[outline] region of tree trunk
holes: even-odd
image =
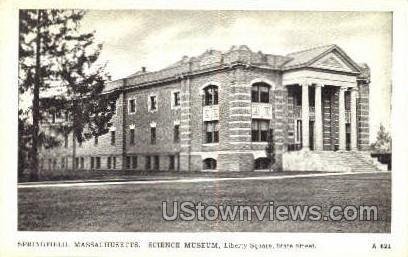
[[[30,180],[34,181],[38,180],[39,174],[38,160],[39,130],[40,109],[39,102],[40,75],[40,68],[41,61],[40,57],[41,45],[40,27],[41,17],[41,10],[38,10],[37,17],[36,54],[36,60],[34,84],[33,92],[32,113],[33,128],[32,131],[32,138],[31,159]]]

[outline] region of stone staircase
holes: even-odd
[[[335,151],[337,152],[329,151],[295,151],[293,152],[285,152],[282,157],[283,167],[284,170],[293,171],[315,171],[338,172],[371,172],[387,170],[387,165],[379,163],[376,159],[371,157],[369,152],[357,151]]]

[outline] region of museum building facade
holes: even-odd
[[[65,136],[63,145],[56,149],[41,150],[41,169],[117,170],[204,171],[243,171],[266,170],[269,165],[265,150],[269,131],[273,132],[275,160],[272,166],[273,170],[353,170],[353,166],[340,164],[348,160],[356,165],[370,162],[363,153],[369,148],[369,97],[370,71],[366,64],[357,64],[337,45],[322,46],[281,56],[252,51],[245,45],[232,47],[226,52],[208,50],[196,58],[184,56],[179,62],[159,71],[149,72],[144,68],[131,76],[108,83],[104,93],[120,91],[110,133],[76,145],[70,135]],[[42,125],[46,129],[52,129],[53,124],[65,118],[58,114],[53,121]]]

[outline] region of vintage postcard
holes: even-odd
[[[13,120],[14,129],[7,132],[1,151],[6,161],[4,179],[13,178],[5,184],[2,201],[3,219],[9,238],[3,238],[5,256],[31,256],[206,255],[342,255],[406,256],[407,222],[403,217],[407,212],[406,148],[404,133],[407,90],[403,84],[405,76],[407,2],[379,2],[375,8],[362,2],[351,6],[325,3],[314,6],[263,3],[205,4],[198,6],[176,1],[174,6],[143,3],[138,4],[105,2],[89,5],[68,3],[27,5],[5,2],[3,10],[9,23],[2,24],[4,42],[0,48],[6,59],[9,80],[3,84],[2,99],[10,92],[16,99],[10,112],[4,115],[5,124]],[[14,33],[14,40],[8,40],[5,32]]]

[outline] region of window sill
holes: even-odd
[[[216,169],[203,169],[202,172],[218,172],[218,170]]]
[[[219,142],[215,143],[204,143],[201,145],[206,146],[218,146],[219,144]]]
[[[258,141],[254,142],[250,142],[253,144],[258,145],[265,145],[269,143],[265,141],[266,142],[262,141]]]

